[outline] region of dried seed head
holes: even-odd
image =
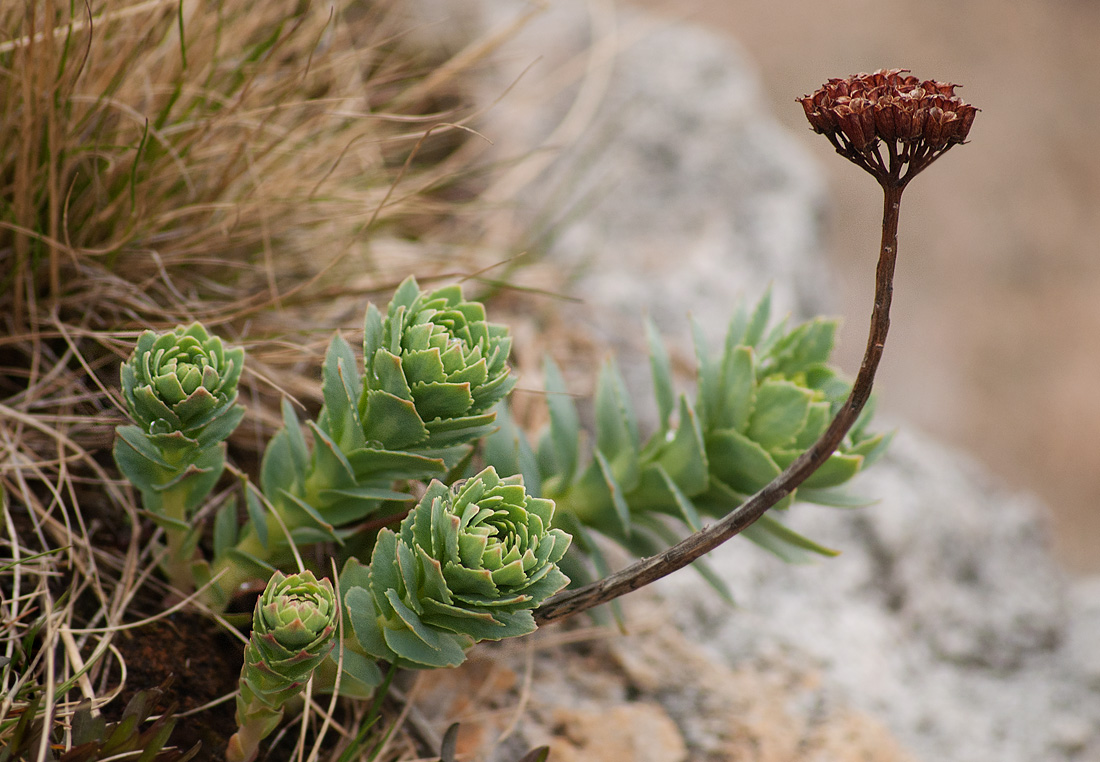
[[[978,109],[954,95],[955,84],[919,79],[900,69],[884,69],[872,73],[832,79],[812,94],[798,99],[813,130],[827,137],[839,153],[874,175],[883,184],[901,186],[952,146],[965,141]]]

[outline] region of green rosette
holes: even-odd
[[[130,416],[135,424],[157,444],[177,435],[194,441],[201,447],[225,440],[239,422],[244,410],[236,406],[238,382],[244,365],[244,349],[226,349],[219,337],[209,335],[201,324],[194,323],[162,334],[147,330],[139,338],[133,356],[121,368],[122,393]]]
[[[554,502],[528,496],[521,477],[501,478],[492,467],[450,489],[436,480],[395,532],[383,529],[378,535],[368,574],[353,558],[342,573],[346,612],[359,644],[368,654],[411,669],[455,666],[464,660],[466,651],[473,643],[527,634],[536,629],[531,610],[568,584],[568,579],[557,567],[572,539],[566,532],[552,527]]]
[[[282,719],[284,703],[299,695],[315,670],[334,648],[339,614],[338,602],[332,584],[326,579],[317,580],[310,571],[287,576],[276,570],[254,610],[253,628],[245,654],[236,705],[239,730],[230,740],[226,756],[228,762],[246,762],[255,758],[259,742],[273,731]]]
[[[120,370],[122,394],[132,425],[118,427],[114,452],[116,461],[127,478],[144,493],[147,509],[161,516],[158,496],[168,490],[178,493],[172,500],[182,499],[188,511],[194,509],[212,488],[224,466],[223,443],[241,421],[245,409],[237,403],[237,387],[244,363],[244,349],[226,349],[219,337],[210,335],[200,323],[159,334],[149,330],[141,334],[133,353]],[[172,515],[180,521],[184,516]]]
[[[439,449],[472,442],[490,432],[495,418],[493,408],[515,385],[507,362],[512,342],[506,327],[487,322],[483,304],[464,300],[460,286],[453,285],[424,293],[410,276],[396,291],[384,317],[372,304],[366,313],[364,347],[365,378],[358,406],[365,438],[388,450]]]

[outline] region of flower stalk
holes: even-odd
[[[874,176],[884,191],[882,232],[876,273],[875,294],[866,349],[850,393],[821,437],[774,479],[722,519],[660,553],[640,561],[595,583],[555,595],[535,612],[536,622],[543,624],[592,608],[638,589],[684,567],[752,525],[772,507],[787,497],[829,459],[856,421],[869,398],[889,330],[901,197],[908,182],[947,150],[965,140],[977,110],[953,95],[953,85],[907,77],[902,70],[883,70],[872,75],[862,74],[830,81],[813,95],[799,99],[815,132],[825,135],[840,154]]]

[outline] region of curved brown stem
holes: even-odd
[[[792,492],[827,460],[856,421],[869,397],[888,331],[894,269],[896,260],[899,211],[904,182],[880,177],[884,192],[884,206],[880,252],[876,274],[875,297],[866,349],[861,366],[848,397],[823,435],[776,478],[717,523],[706,527],[659,554],[643,559],[604,579],[574,590],[568,590],[551,597],[533,613],[538,624],[551,622],[607,602],[645,586],[686,566],[747,528],[772,507]]]

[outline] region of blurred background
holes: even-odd
[[[840,360],[854,375],[865,340],[880,222],[881,191],[810,131],[795,97],[812,92],[828,78],[883,68],[908,68],[918,77],[961,83],[960,96],[981,108],[968,142],[930,169],[905,192],[891,338],[876,385],[882,409],[974,454],[1011,486],[1037,492],[1052,508],[1055,546],[1067,569],[1080,573],[1100,570],[1100,260],[1100,3],[1083,0],[794,0],[772,3],[737,0],[632,0],[663,15],[697,21],[736,38],[758,65],[771,110],[806,144],[828,176],[832,203],[829,242],[846,322]]]

